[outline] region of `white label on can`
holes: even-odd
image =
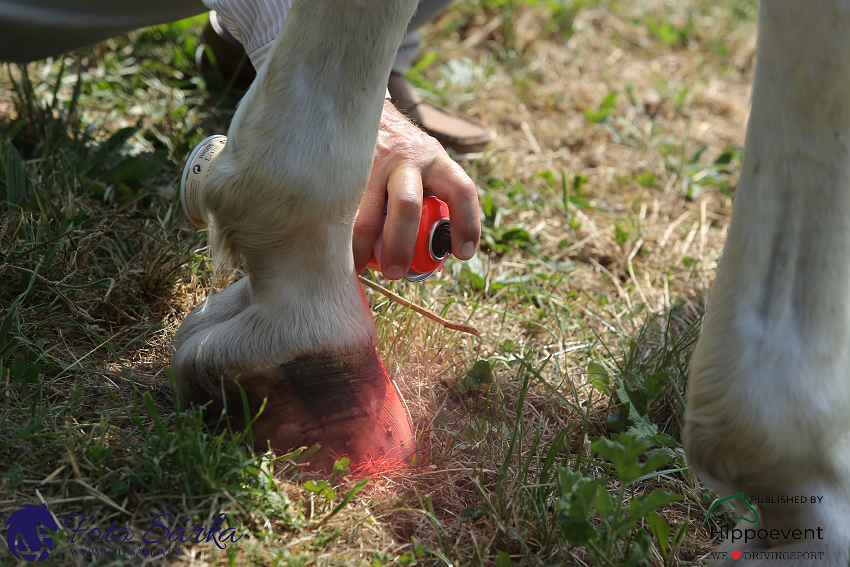
[[[196,226],[206,227],[203,217],[200,200],[201,187],[220,156],[226,144],[227,138],[222,135],[214,135],[203,140],[192,152],[184,167],[180,185],[181,197],[181,203],[185,214]]]

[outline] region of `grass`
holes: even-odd
[[[250,452],[244,434],[206,427],[199,408],[177,408],[167,365],[174,330],[213,283],[223,287],[243,274],[237,269],[213,282],[205,235],[187,224],[174,197],[184,158],[205,135],[224,132],[237,100],[222,77],[203,77],[193,68],[203,17],[147,29],[52,60],[2,68],[0,86],[0,518],[8,518],[20,505],[48,503],[54,515],[78,529],[58,531],[48,565],[156,563],[246,565],[634,565],[700,565],[715,544],[702,524],[713,497],[690,472],[680,444],[689,358],[726,229],[738,171],[752,68],[755,2],[741,0],[627,4],[601,1],[519,1],[463,0],[424,29],[428,49],[408,76],[433,99],[485,122],[498,133],[482,159],[464,165],[479,187],[483,227],[481,252],[470,262],[449,261],[441,275],[423,284],[382,283],[439,314],[482,331],[480,339],[446,329],[383,297],[366,291],[378,324],[379,350],[410,409],[419,440],[417,461],[401,471],[349,471],[345,463],[331,476],[306,475],[298,466],[305,453],[277,457]],[[92,543],[111,525],[151,545]],[[232,536],[221,546],[207,533],[215,523]],[[82,548],[121,550],[96,557],[72,554]],[[18,564],[0,544],[0,563]],[[167,555],[128,557],[140,549]]]

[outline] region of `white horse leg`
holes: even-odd
[[[724,497],[744,492],[747,499],[758,498],[758,525],[741,522],[740,529],[766,530],[748,542],[727,540],[724,550],[824,552],[819,562],[797,559],[800,565],[848,565],[850,530],[850,0],[803,2],[792,0],[763,0],[760,5],[758,55],[743,165],[727,241],[698,346],[692,358],[685,435],[688,460],[702,480]],[[762,556],[762,564],[797,565],[794,556]],[[802,497],[795,503],[782,503],[784,497]],[[819,503],[811,503],[811,496],[822,497]]]
[[[235,375],[246,392],[251,412],[256,412],[266,397],[269,405],[253,428],[257,448],[283,451],[317,442],[324,447],[312,464],[327,467],[337,456],[346,455],[354,461],[408,456],[414,448],[410,421],[374,349],[375,326],[354,271],[352,251],[353,223],[372,165],[386,82],[401,38],[417,0],[296,0],[267,60],[238,109],[228,133],[228,141],[214,172],[202,188],[201,202],[216,254],[232,259],[241,255],[246,261],[251,282],[240,282],[191,312],[178,334],[173,364],[182,400],[221,404],[222,386],[231,415],[243,413]]]

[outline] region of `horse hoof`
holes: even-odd
[[[242,374],[236,381],[226,380],[225,393],[230,415],[241,415],[242,401],[239,386],[245,392],[251,417],[255,416],[266,399],[266,406],[252,427],[255,450],[264,451],[270,447],[280,455],[302,446],[320,445],[320,449],[309,458],[308,470],[331,470],[336,460],[346,456],[354,466],[390,466],[408,461],[414,452],[415,442],[410,418],[374,348],[370,345],[358,351],[345,353],[320,353],[299,356],[287,362],[256,368]]]

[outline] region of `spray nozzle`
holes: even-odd
[[[449,221],[443,219],[439,224],[434,231],[431,241],[431,255],[437,260],[444,259],[447,254],[451,252],[451,238]]]

